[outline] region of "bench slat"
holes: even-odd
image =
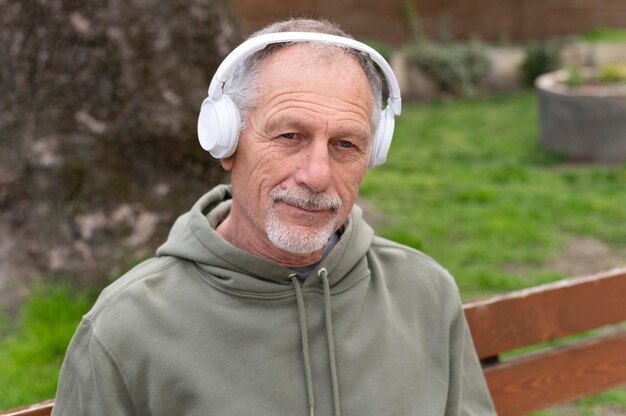
[[[626,320],[626,268],[585,277],[566,279],[553,283],[513,292],[481,301],[467,303],[464,307],[467,320],[472,331],[475,346],[480,358],[492,357],[506,351],[555,339]]]
[[[612,334],[590,338],[570,343],[566,346],[529,354],[518,359],[513,358],[485,369],[485,376],[499,416],[516,416],[580,398],[626,384],[626,331],[620,331]]]
[[[53,408],[54,400],[49,400],[44,402],[43,402],[6,411],[7,412],[0,412],[0,416],[50,416]]]

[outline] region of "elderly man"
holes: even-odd
[[[54,415],[349,415],[489,415],[494,413],[465,321],[457,288],[448,273],[425,254],[375,236],[354,203],[367,167],[383,163],[393,130],[393,118],[401,106],[394,75],[379,55],[325,21],[294,20],[269,26],[234,51],[218,69],[201,110],[198,129],[201,142],[232,175],[232,186],[219,186],[202,197],[187,214],[180,217],[155,258],[142,263],[108,287],[79,326],[62,365]],[[390,94],[387,108],[381,111],[381,83],[372,59],[384,73]]]

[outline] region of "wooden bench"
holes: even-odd
[[[0,413],[0,415],[5,416],[50,416],[52,411],[53,405],[53,400],[49,400],[44,402],[32,405],[26,406],[11,410],[5,411]]]
[[[464,308],[478,354],[483,364],[486,379],[499,416],[516,416],[570,401],[626,384],[626,327],[615,325],[626,321],[626,268],[590,276],[568,279],[465,304]],[[557,340],[597,328],[597,334],[581,339],[567,341],[528,353],[514,354],[511,358],[503,359],[500,355],[520,348]],[[49,416],[54,402],[50,401],[0,413],[0,416]]]
[[[615,325],[626,321],[626,268],[590,276],[567,279],[466,304],[465,313],[472,332],[477,352],[483,363],[486,380],[499,415],[510,416],[520,415],[570,401],[615,387],[626,385],[626,326]],[[595,335],[502,360],[500,354],[520,348],[556,340],[593,329],[599,329]]]

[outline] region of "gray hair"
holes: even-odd
[[[238,107],[240,114],[240,130],[245,125],[249,111],[256,105],[257,93],[257,76],[261,65],[267,58],[280,49],[290,46],[294,42],[272,44],[246,58],[234,71],[224,87],[224,94],[228,95]],[[372,95],[371,131],[374,136],[380,121],[383,86],[377,70],[369,57],[365,52],[341,46],[328,44],[311,42],[324,50],[342,50],[357,61],[363,70],[369,83]],[[292,19],[272,24],[254,33],[250,37],[266,34],[292,31],[321,33],[352,38],[337,25],[326,20],[300,19]],[[373,145],[373,139],[369,142]]]

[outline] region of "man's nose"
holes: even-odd
[[[315,192],[321,192],[327,190],[331,183],[331,160],[329,152],[328,144],[323,141],[311,143],[307,148],[301,159],[301,164],[296,170],[295,180],[298,185],[303,185]]]

